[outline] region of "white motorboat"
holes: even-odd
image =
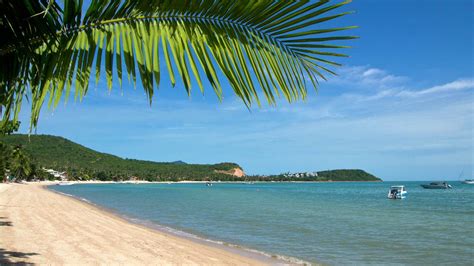
[[[388,198],[391,199],[404,199],[406,196],[407,192],[404,186],[402,185],[398,185],[396,186],[391,186],[389,191],[388,194]]]

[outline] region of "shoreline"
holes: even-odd
[[[44,184],[45,186],[54,185],[61,183],[84,184],[204,184],[208,183],[217,184],[247,184],[278,183],[352,183],[373,183],[388,182],[386,181],[324,181],[194,181],[190,180],[174,181],[147,181],[143,180],[131,181],[105,181],[95,180],[85,181],[79,180],[81,181],[35,181],[25,182],[23,183],[36,184]]]
[[[111,263],[142,264],[158,263],[162,264],[223,265],[264,265],[287,264],[292,262],[266,257],[262,254],[250,254],[250,252],[235,252],[236,248],[215,244],[203,243],[152,228],[142,224],[137,224],[103,208],[83,201],[78,198],[59,194],[46,187],[58,182],[37,182],[22,184],[0,184],[0,236],[0,263],[79,264]]]
[[[46,184],[40,185],[45,189],[51,192],[59,194],[77,201],[82,204],[90,205],[91,206],[125,221],[126,222],[162,233],[189,240],[196,243],[221,249],[249,258],[273,265],[313,265],[315,264],[296,258],[277,254],[269,253],[222,241],[210,239],[191,233],[153,222],[149,222],[144,220],[127,216],[116,211],[94,203],[84,198],[54,190],[49,187],[57,185],[55,184]],[[107,183],[100,181],[98,182],[77,183],[80,184],[120,184],[125,182],[104,181]],[[174,182],[177,183],[207,183],[204,181],[195,181],[185,182]],[[143,184],[164,183],[168,182],[150,182],[144,181]]]

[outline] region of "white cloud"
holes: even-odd
[[[385,98],[392,96],[396,93],[396,91],[391,89],[385,89],[387,90],[382,90],[374,94],[369,95],[355,94],[346,94],[342,95],[342,97],[356,101],[363,102],[369,101],[373,101]]]
[[[415,97],[427,95],[437,93],[443,93],[457,91],[462,90],[473,89],[474,87],[474,79],[461,79],[441,85],[433,86],[433,87],[421,90],[404,90],[398,93],[397,96],[404,97]]]
[[[362,73],[364,77],[371,76],[385,75],[385,71],[375,68],[371,68]]]
[[[338,69],[339,75],[328,80],[329,84],[342,85],[348,85],[360,87],[364,87],[368,85],[375,88],[383,88],[388,87],[395,86],[408,80],[405,76],[399,76],[391,74],[384,70],[378,68],[374,68],[366,66],[351,66],[349,67],[345,67]]]
[[[347,89],[351,91],[350,93],[343,93],[341,97],[354,101],[361,102],[376,101],[387,98],[405,98],[426,97],[444,95],[444,96],[461,91],[472,89],[474,88],[474,78],[463,78],[443,84],[435,85],[431,87],[419,89],[415,89],[413,85],[407,77],[392,74],[385,70],[366,66],[353,66],[351,67],[344,67],[340,69],[340,76],[332,79],[328,81],[328,85],[333,85]],[[353,93],[358,90],[360,93]],[[352,88],[357,88],[356,91]]]

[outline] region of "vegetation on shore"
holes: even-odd
[[[45,135],[24,135],[16,134],[14,135],[6,136],[0,139],[12,149],[14,147],[23,151],[22,153],[27,154],[31,163],[40,168],[44,168],[67,172],[68,179],[75,180],[101,180],[105,181],[112,180],[125,180],[136,179],[152,181],[208,180],[220,180],[233,181],[237,177],[221,172],[230,170],[241,167],[234,163],[204,164],[187,164],[179,161],[175,162],[165,163],[131,159],[125,159],[112,155],[98,152],[80,145],[61,137]],[[24,174],[19,177],[25,177]]]
[[[24,151],[20,145],[15,145],[13,146],[0,142],[0,181],[7,182],[7,176],[15,177],[15,180],[25,180],[29,181],[34,179],[43,180],[55,180],[54,176],[40,168],[38,168],[37,164],[31,160],[29,155],[26,153]]]
[[[241,177],[230,174],[233,169],[242,169],[238,164],[232,163],[206,164],[187,164],[181,161],[171,162],[158,162],[130,159],[125,159],[112,155],[95,151],[61,137],[46,135],[26,135],[16,134],[0,138],[0,155],[2,159],[0,165],[0,174],[5,175],[5,169],[9,169],[10,174],[19,179],[25,179],[54,180],[53,176],[46,172],[43,168],[66,172],[69,180],[87,180],[118,181],[131,179],[153,181],[177,181],[186,180],[203,181],[207,180],[236,181],[381,181],[378,178],[362,170],[337,170],[316,172],[311,174],[285,174],[265,176],[259,175]]]

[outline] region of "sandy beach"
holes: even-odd
[[[131,223],[117,216],[75,199],[49,191],[39,184],[0,184],[0,263],[76,264],[152,264],[181,265],[262,265],[266,262],[215,247],[206,245]]]

